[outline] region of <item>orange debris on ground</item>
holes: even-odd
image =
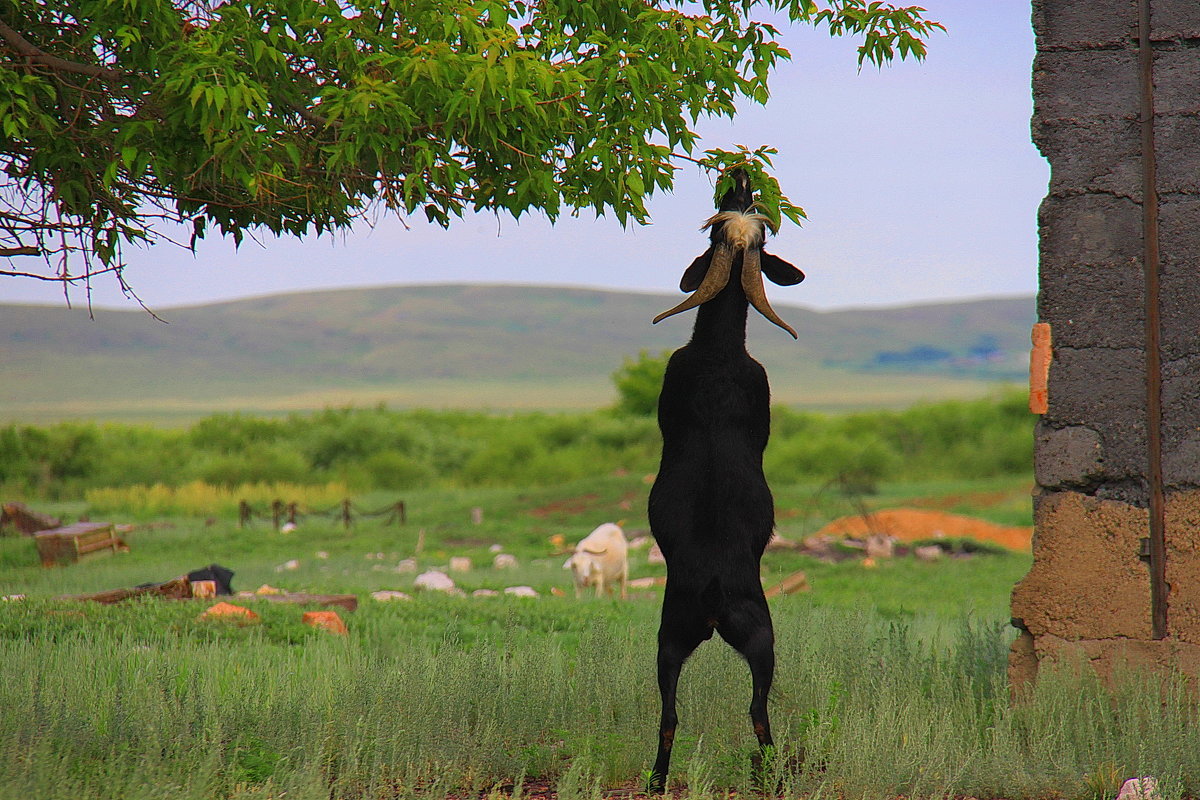
[[[259,620],[259,615],[249,609],[225,602],[218,602],[200,614],[200,618],[214,618],[227,617],[234,618],[235,621],[250,622]]]
[[[860,515],[844,517],[833,521],[815,534],[861,538],[871,533],[884,533],[902,541],[910,541],[944,537],[951,538],[967,538],[995,543],[1013,550],[1030,551],[1033,527],[1000,525],[976,518],[933,510],[899,508],[876,511],[864,516]]]
[[[302,614],[302,623],[334,633],[344,635],[348,635],[348,629],[338,614],[333,611],[309,611]]]

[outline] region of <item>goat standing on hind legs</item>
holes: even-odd
[[[734,186],[721,198],[720,211],[706,222],[712,245],[685,270],[680,289],[695,292],[680,305],[660,315],[653,321],[699,306],[692,338],[669,359],[659,400],[658,420],[663,440],[661,465],[649,499],[650,526],[668,565],[658,644],[657,669],[663,708],[652,785],[658,792],[665,788],[677,720],[676,697],[679,675],[686,658],[715,631],[747,660],[752,676],[751,722],[761,749],[773,745],[766,703],[774,672],[774,639],[771,618],[759,577],[760,559],[774,528],[773,499],[762,470],[762,456],[770,433],[769,388],[765,369],[744,349],[748,304],[795,337],[796,333],[771,310],[764,293],[762,275],[783,286],[799,283],[805,275],[793,266],[762,250],[768,219],[752,212],[753,190],[744,171],[734,172]]]

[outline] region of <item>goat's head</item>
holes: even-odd
[[[732,175],[733,185],[722,198],[719,212],[707,219],[701,229],[710,231],[711,246],[687,268],[680,282],[680,290],[693,293],[680,304],[654,318],[654,323],[673,315],[700,305],[716,297],[727,285],[735,259],[740,255],[742,260],[741,285],[747,300],[765,317],[797,338],[797,333],[777,315],[767,300],[763,283],[764,275],[777,285],[793,285],[802,281],[805,275],[791,264],[762,250],[767,231],[775,232],[775,227],[767,216],[754,212],[754,192],[745,170],[738,169]]]

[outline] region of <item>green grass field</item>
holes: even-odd
[[[0,798],[423,798],[515,796],[548,786],[564,800],[637,793],[652,755],[658,709],[652,659],[660,589],[637,590],[628,601],[574,597],[551,535],[575,541],[600,522],[621,519],[632,536],[645,527],[645,483],[630,474],[536,489],[430,489],[406,493],[410,521],[403,527],[363,518],[349,530],[311,517],[288,535],[260,522],[241,530],[227,512],[214,519],[178,518],[128,534],[131,552],[43,570],[28,539],[0,538],[0,595],[26,594],[0,607]],[[1200,792],[1200,726],[1182,688],[1133,676],[1112,694],[1069,667],[1048,674],[1025,701],[1011,705],[1005,680],[1009,591],[1030,565],[1029,554],[1006,553],[928,563],[898,557],[870,570],[853,560],[829,565],[796,553],[769,553],[764,560],[764,584],[803,568],[812,591],[771,600],[778,638],[778,671],[771,706],[778,748],[760,772],[750,768],[749,673],[733,652],[717,641],[703,645],[684,671],[672,785],[685,797],[705,798],[762,793],[793,797],[1111,798],[1119,778],[1153,774],[1170,800]],[[213,561],[234,568],[236,590],[270,584],[292,591],[357,593],[361,607],[345,616],[350,635],[338,637],[300,624],[300,609],[256,599],[238,600],[262,615],[257,625],[199,620],[205,601],[144,601],[104,607],[55,597],[164,580]],[[1028,482],[1014,479],[883,485],[863,502],[888,507],[939,496],[947,507],[1007,523],[1029,523]],[[416,557],[421,569],[441,567],[458,554],[472,557],[476,569],[454,575],[464,590],[530,584],[540,598],[415,595],[411,601],[375,602],[367,594],[375,589],[411,590],[413,576],[393,570],[401,558]],[[782,534],[795,539],[854,508],[852,501],[810,485],[776,486]],[[494,542],[519,558],[520,568],[500,573],[488,567]],[[634,578],[664,574],[640,550],[631,558]],[[368,509],[401,499],[380,493],[355,499]],[[88,512],[80,501],[47,507],[71,517]],[[275,570],[295,558],[299,569]]]

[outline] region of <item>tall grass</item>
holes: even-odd
[[[37,603],[5,608],[0,640],[0,798],[203,797],[441,798],[450,793],[479,792],[523,778],[551,780],[565,797],[594,797],[602,786],[635,785],[651,759],[657,713],[651,624],[628,625],[627,606],[546,601],[528,608],[471,645],[456,640],[388,642],[396,607],[364,607],[351,618],[351,636],[338,638],[301,628],[268,606],[261,626],[235,629],[193,620],[197,608],[188,604],[131,607],[125,628],[60,625],[52,647],[42,638],[44,621],[68,609]],[[1200,792],[1200,734],[1194,705],[1180,683],[1130,675],[1111,693],[1069,666],[1049,673],[1025,701],[1010,706],[1004,674],[1008,636],[1001,621],[896,625],[867,610],[819,609],[781,602],[775,606],[779,666],[772,706],[778,749],[761,771],[752,770],[748,672],[742,662],[724,645],[706,643],[683,671],[674,779],[694,795],[777,786],[785,796],[853,796],[1085,797],[1088,775],[1111,763],[1125,776],[1155,775],[1171,797]],[[541,616],[580,615],[583,626],[570,636],[527,633],[524,623]],[[413,602],[466,609],[472,601],[437,597]]]

